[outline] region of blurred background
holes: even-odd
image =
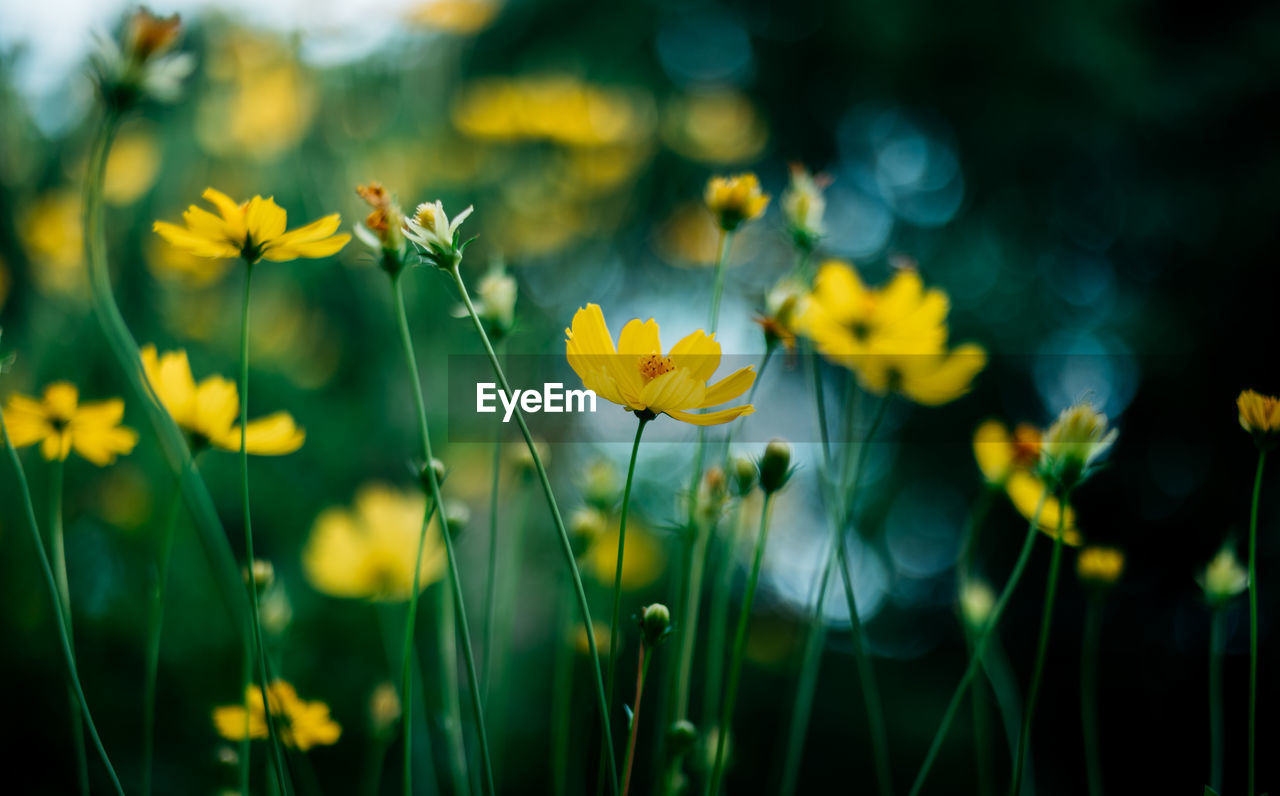
[[[1124,548],[1129,568],[1107,602],[1100,675],[1103,771],[1111,791],[1199,793],[1207,777],[1208,612],[1194,578],[1225,539],[1243,540],[1255,454],[1232,405],[1239,389],[1280,390],[1275,346],[1280,7],[1143,2],[948,6],[919,2],[491,2],[484,0],[349,3],[169,3],[153,10],[182,13],[196,68],[180,101],[130,116],[107,166],[107,235],[118,300],[137,340],[189,351],[196,378],[237,368],[240,266],[197,267],[150,232],[153,219],[174,220],[210,184],[233,196],[274,195],[296,224],[341,211],[345,230],[367,213],[353,187],[379,179],[407,206],[438,197],[452,210],[475,204],[465,274],[473,282],[495,261],[514,272],[521,289],[512,355],[561,355],[564,328],[582,303],[601,303],[614,334],[632,316],[658,319],[667,345],[703,324],[717,233],[700,200],[708,176],[753,169],[776,198],[794,161],[831,175],[822,255],[851,259],[876,284],[903,255],[952,298],[952,338],[980,342],[993,356],[970,396],[936,410],[895,402],[869,464],[853,570],[880,678],[898,789],[912,780],[967,657],[954,605],[957,546],[969,508],[983,487],[968,442],[984,417],[1044,424],[1073,399],[1088,394],[1122,429],[1107,469],[1078,494],[1079,526],[1088,539]],[[363,483],[411,484],[413,409],[399,357],[385,277],[355,242],[333,259],[262,267],[255,282],[252,417],[285,408],[309,431],[298,454],[252,461],[257,552],[277,570],[268,631],[280,668],[306,698],[328,702],[343,739],[308,755],[323,793],[355,793],[381,741],[370,725],[369,694],[391,674],[375,614],[395,627],[394,608],[323,596],[304,577],[299,554],[321,509],[349,505]],[[0,12],[0,327],[17,360],[0,391],[36,394],[50,380],[73,380],[87,399],[126,394],[89,306],[80,219],[80,189],[97,110],[84,63],[95,34],[113,36],[125,5],[77,1],[7,5]],[[125,420],[144,433],[136,451],[109,469],[69,461],[65,513],[77,650],[90,703],[127,788],[137,778],[142,635],[167,473],[139,406]],[[739,448],[751,456],[779,432],[795,438],[801,475],[779,500],[756,608],[728,788],[771,791],[777,781],[809,601],[826,534],[811,436],[779,418],[808,408],[802,368],[771,363]],[[502,791],[539,792],[551,787],[547,735],[556,651],[564,647],[562,567],[543,505],[515,455],[503,455],[504,538],[522,528],[523,558],[503,585],[520,597],[508,622],[502,714],[491,721]],[[239,698],[239,647],[194,537],[179,526],[161,662],[157,792],[210,793],[235,785],[208,712]],[[14,793],[70,792],[74,784],[56,636],[11,477],[0,478],[0,673],[10,685],[1,737]],[[411,316],[450,495],[472,514],[458,544],[472,617],[483,600],[491,444],[449,438],[449,357],[482,353],[447,279],[425,268],[407,276]],[[826,600],[830,629],[799,790],[869,789],[875,777],[842,598]],[[677,428],[641,450],[624,615],[650,601],[675,603],[680,581],[675,483],[686,483],[694,432]],[[1084,792],[1078,691],[1083,592],[1070,576],[1061,596],[1032,749],[1038,794]],[[719,337],[727,353],[752,363],[765,349],[753,315],[794,258],[775,202],[735,243]],[[1259,569],[1261,607],[1260,789],[1279,789],[1275,621],[1280,589],[1274,476],[1263,493]],[[594,462],[625,466],[630,419],[586,416],[574,434],[550,444],[551,472],[566,511],[582,503]],[[1248,630],[1243,600],[1227,611],[1227,791],[1243,792]],[[1020,684],[1029,676],[1049,546],[1042,543],[1002,625],[1003,649]],[[928,793],[975,792],[971,723],[963,715],[945,746]],[[1006,503],[997,503],[984,528],[983,569],[1002,584],[1026,526]],[[571,793],[594,785],[594,708],[578,656]],[[209,452],[200,461],[233,546],[241,556],[236,456]],[[595,616],[607,618],[613,563],[607,542],[587,566]],[[649,725],[634,783],[640,793],[656,787],[655,725]],[[33,449],[24,453],[38,507],[45,498],[49,470]],[[619,679],[630,683],[634,634]]]

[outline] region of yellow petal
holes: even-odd
[[[975,459],[983,476],[989,483],[1003,484],[1014,464],[1014,446],[1012,437],[1007,427],[999,421],[993,419],[982,422],[975,432],[973,440],[973,447]]]
[[[702,405],[706,390],[705,384],[694,380],[689,372],[677,369],[658,376],[645,385],[640,394],[640,406],[656,413],[662,413],[674,409],[678,410],[691,408]]]
[[[191,420],[192,430],[205,436],[211,443],[221,446],[236,419],[239,409],[238,391],[234,383],[220,376],[214,375],[206,378],[197,386]],[[237,432],[232,450],[239,450],[239,436]]]
[[[299,449],[305,441],[305,432],[297,427],[292,416],[282,411],[248,422],[245,444],[247,453],[255,455],[282,455],[291,453]],[[225,437],[214,443],[221,447],[239,451],[240,439],[240,426],[233,426]]]
[[[43,396],[45,409],[51,417],[66,420],[70,420],[75,413],[78,401],[78,390],[71,382],[59,381],[46,386]]]
[[[180,427],[190,428],[196,392],[196,387],[185,350],[170,351],[158,357],[155,345],[147,344],[141,349],[141,358],[147,379],[161,404]]]
[[[1015,470],[1008,478],[1005,488],[1011,502],[1021,515],[1028,520],[1034,518],[1037,505],[1047,488],[1042,481],[1032,474],[1022,470]],[[1051,537],[1056,536],[1059,519],[1060,503],[1055,496],[1051,495],[1046,498],[1040,514],[1038,525],[1039,529]],[[1082,540],[1079,532],[1075,525],[1075,512],[1069,506],[1063,519],[1064,525],[1063,542],[1071,546],[1079,546]]]
[[[721,345],[701,330],[697,330],[683,338],[672,347],[670,357],[677,368],[688,370],[694,378],[704,383],[712,377],[721,364]]]
[[[236,233],[235,237],[242,241],[246,233],[244,208],[225,194],[209,186],[202,194],[202,198],[214,205],[218,210],[229,230]]]
[[[837,260],[829,260],[821,266],[814,280],[813,298],[819,310],[829,316],[831,320],[842,325],[848,325],[865,318],[868,305],[868,290],[852,266]]]
[[[15,448],[25,447],[39,442],[55,432],[53,428],[48,422],[45,408],[41,402],[26,396],[15,394],[10,396],[8,404],[4,409],[5,426],[10,440]]]
[[[255,195],[248,203],[244,213],[245,225],[252,242],[257,246],[265,248],[285,233],[287,221],[286,211],[275,203],[272,198],[264,198]]]
[[[698,414],[676,410],[669,410],[665,413],[678,420],[695,425],[704,426],[723,424],[754,412],[754,407],[750,405],[744,405],[711,412]]]
[[[721,404],[734,399],[745,393],[755,381],[756,374],[752,366],[748,366],[737,371],[707,388],[704,399],[696,408],[704,408]]]
[[[281,262],[297,259],[317,259],[331,256],[341,250],[349,241],[351,236],[345,233],[325,239],[311,242],[301,242],[284,245],[278,243],[267,249],[263,256],[265,260]]]
[[[903,358],[899,365],[900,389],[903,394],[917,403],[929,406],[945,404],[960,397],[968,392],[975,376],[986,366],[986,351],[976,344],[966,344],[958,347],[949,354],[937,357],[923,356],[911,356]]]
[[[623,328],[618,339],[618,353],[625,356],[642,356],[652,353],[662,354],[662,349],[659,333],[659,327],[655,320],[651,318],[647,321],[636,319],[629,321]]]
[[[195,256],[209,258],[230,258],[239,256],[240,249],[224,239],[214,239],[191,231],[167,222],[155,221],[152,229],[172,245]]]

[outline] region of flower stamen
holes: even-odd
[[[638,366],[646,381],[650,381],[664,374],[675,370],[675,364],[670,358],[657,353],[651,353],[641,357]]]

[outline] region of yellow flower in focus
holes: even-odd
[[[87,270],[83,266],[83,235],[80,216],[81,210],[79,197],[74,191],[60,190],[40,195],[19,218],[19,236],[31,264],[30,273],[37,288],[46,295],[88,296]]]
[[[1100,585],[1107,585],[1115,583],[1123,573],[1125,565],[1125,557],[1124,552],[1116,548],[1100,546],[1088,546],[1081,550],[1077,559],[1077,575],[1082,582]]]
[[[666,565],[666,558],[662,548],[652,534],[635,524],[633,517],[629,524],[625,542],[622,578],[623,587],[628,590],[637,590],[653,584],[661,575]],[[598,537],[583,556],[583,569],[602,583],[613,584],[616,572],[618,545],[618,522],[616,518],[611,521],[612,529]]]
[[[304,752],[317,745],[331,745],[337,742],[341,734],[341,727],[331,718],[328,705],[321,701],[306,701],[299,698],[295,688],[287,681],[276,679],[267,688],[267,697],[280,739],[288,746]],[[239,741],[245,739],[246,729],[250,739],[267,739],[268,731],[261,687],[249,686],[245,692],[245,704],[216,707],[212,713],[213,724],[219,735],[228,741]]]
[[[500,8],[499,3],[492,0],[427,0],[408,10],[409,21],[444,32],[461,35],[469,35],[477,33],[488,27],[496,17]]]
[[[104,466],[113,463],[118,455],[128,455],[139,440],[137,432],[121,424],[125,407],[124,400],[116,398],[93,402],[80,403],[77,388],[69,382],[61,381],[47,385],[40,400],[18,394],[11,395],[4,410],[4,419],[11,442],[17,448],[40,443],[43,459],[65,461],[72,450],[95,465]]]
[[[798,331],[813,340],[818,350],[829,360],[855,372],[862,387],[873,393],[898,392],[914,402],[929,406],[945,404],[967,393],[975,376],[986,366],[986,351],[971,342],[947,351],[949,300],[943,292],[935,288],[925,289],[919,273],[913,268],[900,268],[883,288],[868,288],[851,265],[834,259],[823,264],[814,280],[814,287],[797,322]]]
[[[745,394],[757,376],[751,366],[740,369],[714,384],[706,384],[720,366],[721,348],[714,338],[698,329],[675,344],[667,355],[663,354],[658,325],[652,318],[646,322],[634,318],[623,327],[616,350],[599,305],[589,304],[575,313],[571,328],[565,330],[567,359],[586,387],[605,399],[650,418],[662,413],[687,423],[706,426],[726,423],[753,412],[755,407],[748,404],[705,413],[694,413],[689,411],[717,406]]]
[[[974,455],[985,480],[994,487],[1002,488],[1017,511],[1027,520],[1031,520],[1048,488],[1036,471],[1040,457],[1041,431],[1028,424],[1020,424],[1011,432],[1001,421],[989,420],[982,423],[975,432],[973,442]],[[1057,533],[1061,505],[1056,496],[1050,494],[1045,497],[1038,524],[1039,529],[1052,537]],[[1069,505],[1063,521],[1064,529],[1063,542],[1071,546],[1079,546],[1083,540],[1076,526],[1075,512]]]
[[[184,214],[185,228],[163,221],[155,221],[152,229],[172,245],[199,257],[216,258],[243,257],[247,262],[254,263],[261,259],[280,262],[301,258],[319,258],[331,256],[343,248],[350,238],[348,234],[335,234],[340,224],[340,215],[333,214],[294,230],[286,232],[287,213],[271,199],[257,196],[239,205],[226,195],[212,188],[207,188],[201,196],[218,209],[218,216],[192,204]]]
[[[120,134],[112,147],[107,161],[103,190],[104,199],[111,204],[119,206],[131,204],[146,193],[152,186],[159,172],[160,160],[159,147],[154,135],[144,130],[132,130]]]
[[[141,349],[141,359],[145,374],[161,404],[179,427],[192,435],[193,448],[200,449],[207,444],[226,451],[239,452],[241,444],[241,428],[236,423],[239,411],[238,391],[234,382],[217,375],[208,376],[197,385],[194,379],[185,350],[169,351],[159,356],[154,345],[148,344]],[[245,446],[248,453],[256,455],[284,455],[298,450],[305,441],[305,432],[299,428],[289,413],[281,411],[250,422],[246,425]]]
[[[358,492],[352,508],[330,508],[322,511],[315,521],[302,555],[304,573],[309,583],[318,591],[334,597],[396,603],[410,598],[413,589],[414,563],[425,513],[426,499],[420,491],[401,491],[385,485],[367,485]],[[442,578],[446,562],[446,554],[437,513],[433,515],[420,558],[419,587],[423,589]]]
[[[1238,395],[1237,403],[1240,425],[1246,431],[1252,434],[1257,445],[1264,450],[1272,449],[1280,439],[1280,398],[1260,394],[1253,390],[1245,390]]]
[[[716,218],[721,228],[727,231],[735,231],[742,223],[761,217],[769,204],[770,196],[762,192],[758,178],[752,172],[727,177],[717,176],[709,180],[704,193],[704,200],[707,207]]]

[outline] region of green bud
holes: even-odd
[[[791,450],[789,444],[780,439],[775,439],[767,444],[764,454],[759,461],[759,484],[766,494],[771,494],[781,489],[788,481],[793,471],[790,466],[791,458]]]
[[[757,464],[747,457],[739,456],[734,458],[731,464],[733,479],[733,487],[736,495],[741,497],[750,493],[756,486],[758,475]]]
[[[438,458],[433,458],[431,462],[431,469],[434,473],[437,486],[442,485],[446,479],[447,473],[447,469],[444,463]],[[430,494],[432,490],[429,472],[426,465],[418,465],[418,475],[420,482],[425,490]]]
[[[678,757],[683,756],[693,749],[697,741],[698,735],[696,726],[690,721],[686,719],[679,719],[671,724],[667,731],[667,740],[668,748],[673,756]]]
[[[636,620],[642,631],[644,645],[651,648],[662,642],[670,633],[670,613],[668,608],[660,603],[654,603],[643,608]]]
[[[571,515],[568,527],[571,545],[575,556],[581,557],[607,530],[608,519],[602,511],[593,507],[581,507]]]
[[[456,539],[465,531],[471,520],[471,513],[466,504],[459,502],[445,502],[445,523],[452,537]]]

